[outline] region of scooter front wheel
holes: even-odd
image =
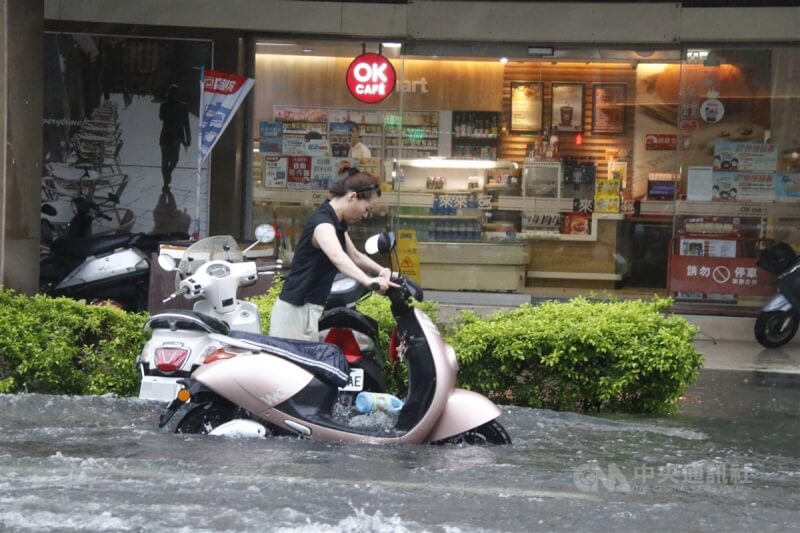
[[[176,433],[195,434],[200,434],[207,435],[215,428],[235,418],[236,417],[238,408],[230,404],[223,404],[211,402],[200,405],[190,410],[178,424],[175,430]]]
[[[794,313],[787,311],[770,311],[768,312],[762,312],[757,318],[754,329],[755,337],[760,344],[768,348],[776,348],[782,346],[791,340],[797,331],[799,323],[798,316]]]
[[[449,438],[434,442],[434,444],[458,444],[481,445],[492,445],[511,444],[511,440],[509,435],[500,423],[495,420],[491,420],[485,424]]]

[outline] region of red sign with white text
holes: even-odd
[[[396,82],[396,73],[394,67],[388,59],[378,54],[367,53],[355,58],[348,67],[346,75],[346,81],[349,92],[358,100],[364,103],[372,104],[382,102],[393,92]]]
[[[306,189],[311,187],[311,182],[312,158],[309,156],[289,156],[287,159],[287,187],[290,189]]]
[[[677,135],[671,134],[645,134],[645,150],[651,150],[674,151],[677,149]]]
[[[775,292],[775,287],[771,285],[774,277],[764,270],[756,266],[756,258],[736,258],[674,255],[670,257],[669,270],[669,291],[674,292],[696,292],[722,294],[734,294],[752,296],[769,296]]]

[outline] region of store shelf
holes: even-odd
[[[527,271],[527,277],[531,279],[559,279],[582,280],[609,281],[618,281],[622,280],[623,274],[595,272],[559,272],[537,271]]]
[[[263,202],[284,204],[315,205],[319,204],[329,197],[329,193],[325,190],[317,189],[301,189],[269,188],[257,187],[253,189],[253,200],[257,202]]]
[[[397,218],[402,219],[417,219],[450,220],[475,220],[479,214],[469,215],[444,215],[422,214],[402,214],[397,216]]]
[[[499,137],[453,137],[453,144],[495,144],[499,141]]]
[[[680,201],[676,203],[676,214],[683,215],[717,215],[740,216],[798,216],[798,203],[781,202],[697,202]]]
[[[683,200],[678,202],[664,201],[642,201],[640,205],[640,215],[694,215],[743,216],[765,216],[800,217],[798,210],[800,203],[779,201],[769,202],[741,202],[687,201]]]

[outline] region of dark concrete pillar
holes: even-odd
[[[243,160],[246,156],[245,150],[252,150],[252,141],[244,136],[245,108],[244,104],[235,115],[212,151],[211,160],[209,235],[230,234],[236,237],[245,238],[253,237],[242,230],[244,184]],[[245,58],[245,40],[231,32],[214,38],[214,60],[215,69],[244,75]],[[248,98],[254,98],[251,92]]]
[[[38,290],[41,170],[42,146],[43,64],[44,0],[0,0],[0,286],[31,294]]]

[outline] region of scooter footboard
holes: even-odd
[[[501,413],[500,409],[487,398],[477,393],[461,389],[454,389],[448,400],[444,410],[436,425],[425,441],[433,442],[451,437],[484,424],[498,417]]]

